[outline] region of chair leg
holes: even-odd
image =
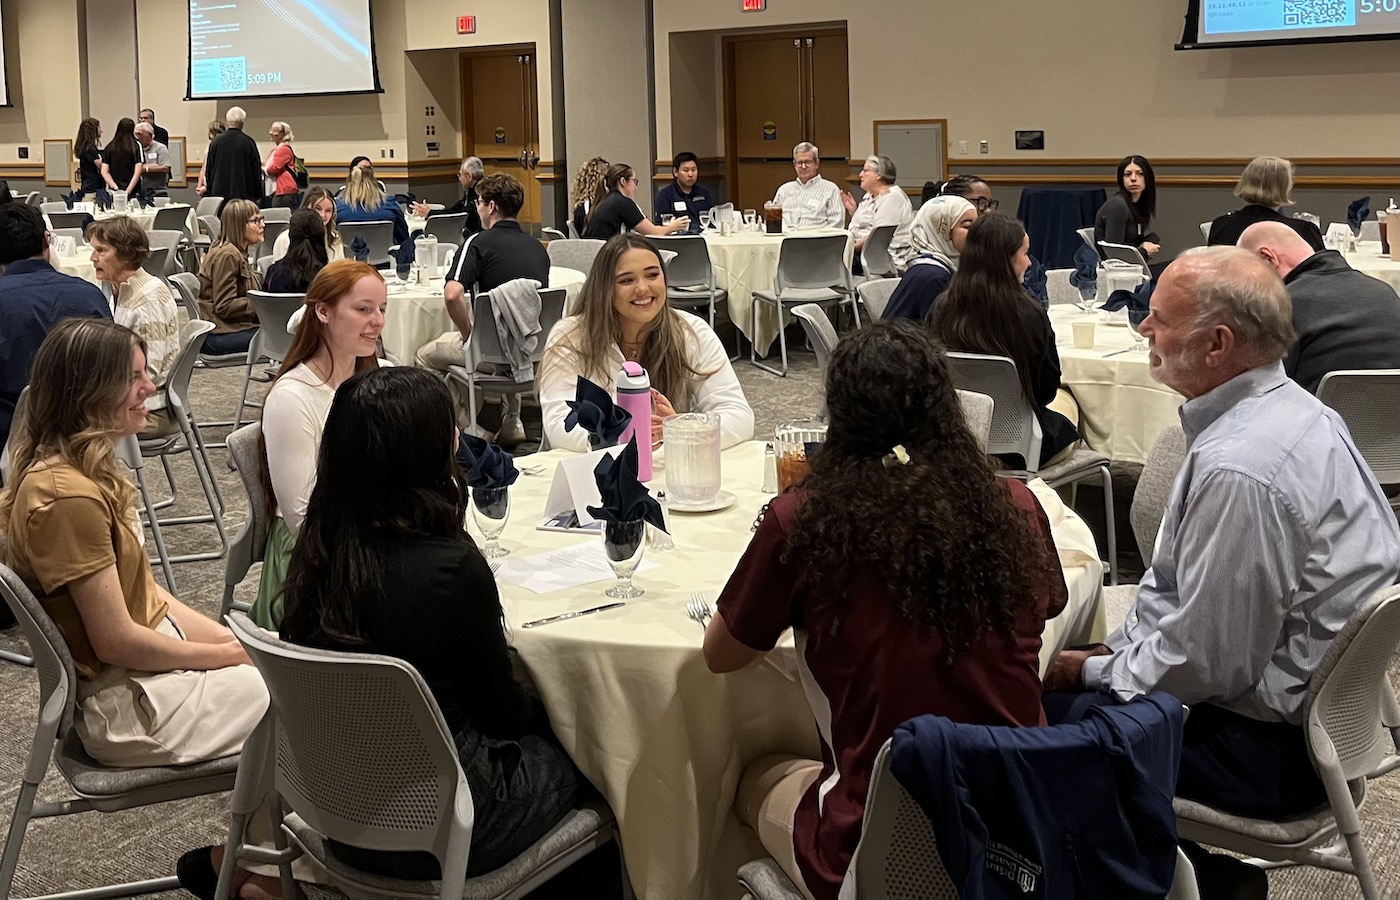
[[[1379,900],[1382,896],[1377,887],[1368,855],[1360,836],[1359,831],[1344,835],[1351,858],[1354,873],[1358,880],[1363,897],[1367,900]]]
[[[243,844],[249,813],[231,813],[229,830],[219,871],[215,895],[215,900],[229,900],[232,894],[232,883],[236,866],[238,848]],[[289,894],[284,893],[284,897],[295,896],[295,893]]]
[[[149,489],[145,481],[142,469],[138,468],[135,472],[139,489],[147,515],[147,526],[151,529],[153,540],[156,546],[158,557],[150,561],[159,563],[164,574],[167,589],[172,594],[178,596],[178,592],[169,559],[169,555],[164,542],[159,519],[150,497]]]
[[[199,454],[202,458],[205,470],[211,479],[218,505],[218,513],[222,516],[226,511],[225,501],[218,483],[217,479],[213,478],[212,469],[207,446],[197,423],[191,413],[186,413],[191,431],[195,439]]]
[[[26,667],[34,667],[34,661],[32,657],[26,656],[12,652],[13,651],[0,650],[0,660],[6,661]],[[4,896],[3,892],[0,892],[0,896]]]
[[[242,426],[242,416],[247,404],[247,400],[254,363],[254,352],[250,347],[239,404],[236,410],[232,428],[236,430]]]
[[[26,780],[22,785],[16,800],[15,809],[6,838],[3,855],[0,859],[0,898],[8,898],[11,893],[11,885],[17,866],[27,825],[30,819],[38,787],[38,783],[32,784]]]
[[[1104,497],[1106,540],[1109,565],[1110,585],[1118,585],[1118,570],[1116,528],[1112,481],[1109,466],[1105,465],[1100,468]]]
[[[756,352],[756,344],[753,340],[753,336],[756,332],[756,326],[758,298],[755,297],[751,309],[751,363],[759,368],[784,378],[788,370],[785,335],[782,325],[782,306],[780,301],[777,307],[779,322],[779,334],[781,369],[775,368],[760,360]]]

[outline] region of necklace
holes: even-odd
[[[619,342],[625,359],[632,361],[639,361],[645,349],[645,340],[635,342]]]

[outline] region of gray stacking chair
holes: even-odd
[[[182,251],[189,249],[190,245],[181,231],[153,229],[147,233],[148,242],[152,252],[161,249],[167,250],[164,265],[158,271],[148,263],[144,267],[148,272],[166,280],[171,276],[183,270]]]
[[[1072,485],[1085,478],[1098,474],[1103,488],[1108,564],[1111,584],[1117,584],[1116,535],[1114,518],[1112,481],[1109,469],[1110,459],[1103,454],[1082,447],[1074,451],[1068,459],[1044,468],[1039,467],[1042,437],[1039,424],[1023,393],[1014,362],[1005,357],[949,351],[956,387],[989,395],[996,405],[987,449],[989,454],[1018,454],[1025,460],[1027,468],[1022,470],[1005,470],[1000,474],[1024,480],[1040,477],[1052,488],[1067,484]]]
[[[253,378],[253,368],[261,361],[266,360],[279,365],[286,357],[294,338],[288,331],[287,324],[293,314],[305,305],[305,293],[272,293],[254,290],[249,292],[249,298],[258,317],[259,325],[246,357],[242,394],[233,425],[235,429],[243,425],[243,413],[249,407],[260,408],[262,403],[248,400],[248,392]],[[259,376],[259,380],[271,380],[271,376]]]
[[[756,347],[751,347],[751,364],[773,374],[785,377],[788,369],[786,342],[783,326],[783,310],[796,304],[811,303],[823,306],[834,304],[849,304],[857,328],[861,321],[851,273],[845,262],[844,255],[848,234],[785,237],[781,243],[773,291],[756,290],[752,292],[750,335],[756,334],[758,309],[762,305],[772,306],[778,315],[781,368],[775,368],[760,361]]]
[[[370,265],[378,267],[388,267],[394,262],[389,252],[394,245],[393,230],[394,223],[390,221],[370,221],[366,222],[343,223],[337,225],[345,250],[346,258],[353,258],[352,248],[356,237],[363,237],[369,249],[367,261]]]
[[[289,207],[267,207],[260,209],[265,223],[276,222],[289,222],[293,209]]]
[[[990,396],[966,390],[956,390],[957,396],[967,426],[985,453],[990,439],[991,425],[994,414],[995,404]]]
[[[271,699],[268,713],[245,746],[234,795],[228,843],[220,878],[220,893],[227,890],[237,858],[284,864],[303,852],[314,859],[348,896],[476,898],[522,897],[578,860],[615,839],[614,818],[603,801],[582,803],[520,856],[495,871],[469,878],[466,874],[474,818],[472,799],[451,735],[434,698],[419,673],[403,660],[382,655],[316,650],[284,642],[256,627],[243,613],[231,613],[228,622],[265,679]],[[416,882],[376,876],[350,866],[328,851],[328,839],[371,849],[431,852],[443,873],[439,882]],[[282,828],[295,845],[283,854],[243,843],[247,818],[271,795],[286,809]]]
[[[1387,669],[1400,641],[1400,586],[1377,591],[1334,638],[1309,683],[1304,709],[1304,734],[1313,764],[1326,789],[1327,803],[1309,815],[1276,821],[1233,815],[1196,802],[1177,798],[1174,803],[1181,838],[1268,860],[1295,862],[1355,875],[1365,900],[1377,900],[1381,897],[1361,835],[1359,809],[1365,797],[1367,779],[1378,777],[1400,767],[1400,706],[1390,688]]]
[[[146,259],[140,267],[148,273],[158,278],[163,278],[170,252],[169,247],[160,247],[151,249]]]
[[[668,302],[675,307],[689,309],[706,309],[711,329],[716,326],[716,305],[727,300],[727,291],[716,286],[715,275],[707,244],[701,235],[676,235],[652,239],[660,249],[672,251],[676,254],[665,264]]]
[[[183,766],[111,769],[88,756],[72,726],[78,699],[78,681],[73,660],[64,638],[36,598],[13,571],[0,564],[0,595],[16,615],[34,654],[39,680],[39,714],[0,863],[0,897],[9,897],[28,825],[34,820],[93,811],[108,813],[227,791],[233,787],[239,760],[237,756]],[[179,889],[177,878],[169,877],[47,896],[55,898],[126,897]],[[35,798],[52,762],[71,792],[71,796],[38,803]],[[81,860],[70,860],[70,872],[81,871]]]
[[[561,241],[557,240],[550,242],[546,249],[552,265],[574,269],[587,275],[591,270],[594,260],[605,242],[597,239],[570,239]]]
[[[40,212],[45,214],[56,213],[63,213],[71,210],[66,201],[44,201],[39,204]]]
[[[262,241],[252,247],[253,259],[255,263],[271,256],[275,242],[280,235],[289,229],[289,221],[264,220],[264,237]]]
[[[271,525],[267,517],[267,496],[260,476],[261,434],[261,422],[252,422],[232,432],[227,438],[226,445],[231,463],[237,472],[244,488],[247,505],[247,518],[230,542],[225,566],[224,589],[219,617],[221,621],[231,610],[247,611],[251,604],[234,600],[234,594],[237,587],[246,577],[252,564],[263,561]]]
[[[88,213],[69,211],[45,213],[53,228],[70,227],[85,228],[85,222],[89,217]]]
[[[171,556],[165,544],[157,507],[144,475],[144,458],[135,435],[123,437],[114,443],[115,457],[133,471],[146,516],[144,524],[151,532],[157,555],[148,559],[152,565],[159,564],[165,580],[167,590],[178,596],[179,592],[174,578]]]
[[[883,225],[873,229],[867,238],[861,252],[862,268],[867,279],[890,278],[897,275],[896,267],[888,248],[897,229],[896,225]]]
[[[810,303],[790,308],[793,316],[799,319],[816,355],[820,371],[824,373],[838,340],[837,332],[824,311],[818,304]]]
[[[865,307],[869,318],[873,321],[880,321],[894,291],[899,287],[900,279],[892,277],[884,277],[866,281],[858,285],[856,289],[862,303]]]
[[[1385,370],[1340,370],[1327,373],[1319,384],[1317,395],[1319,400],[1333,409],[1342,417],[1358,450],[1389,498],[1392,509],[1400,516],[1400,426],[1400,369]]]
[[[425,236],[435,236],[440,243],[449,243],[460,247],[465,241],[463,233],[468,217],[468,212],[449,214],[430,214],[425,223],[423,231]]]
[[[1212,225],[1212,222],[1208,221],[1200,223],[1200,229],[1203,241],[1208,239],[1210,229]]]
[[[568,239],[568,235],[556,228],[546,226],[541,229],[542,236],[546,241],[563,240]]]

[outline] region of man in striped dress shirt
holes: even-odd
[[[1151,314],[1140,329],[1149,341],[1151,374],[1187,398],[1179,411],[1189,450],[1168,498],[1157,549],[1124,624],[1093,651],[1064,651],[1047,674],[1047,688],[1098,691],[1126,700],[1153,690],[1167,690],[1193,708],[1185,728],[1177,794],[1238,814],[1269,818],[1306,813],[1326,800],[1306,750],[1303,720],[1309,681],[1334,637],[1374,592],[1400,582],[1400,529],[1387,501],[1339,416],[1285,374],[1281,361],[1294,341],[1289,297],[1278,275],[1249,252],[1228,246],[1188,250],[1167,268],[1152,298]]]

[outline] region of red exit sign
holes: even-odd
[[[472,15],[457,16],[457,34],[474,34],[476,31],[476,17]]]
[[[745,12],[750,12],[765,11],[767,0],[741,0],[741,10]]]

